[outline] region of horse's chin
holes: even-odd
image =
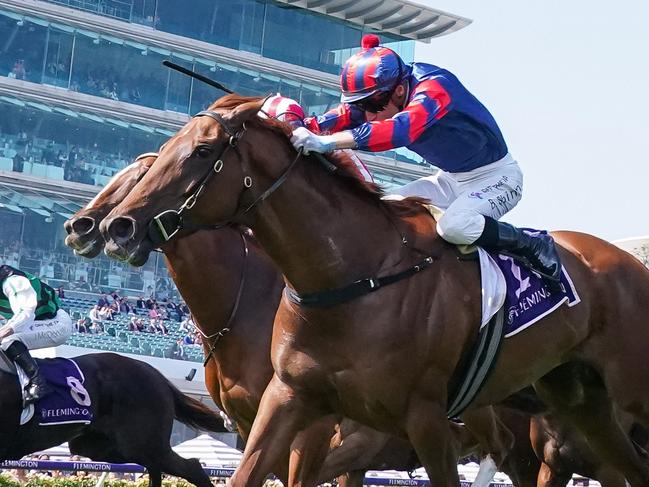
[[[140,267],[144,265],[148,260],[150,252],[139,252],[130,255],[127,261],[130,265],[136,267]]]
[[[117,245],[112,242],[107,242],[104,248],[104,253],[112,259],[123,262],[135,267],[141,267],[146,263],[149,257],[150,253],[153,249],[151,245],[146,242],[141,242],[140,244],[126,248]]]
[[[93,246],[91,249],[83,251],[84,252],[80,251],[74,250],[74,254],[88,259],[93,259],[98,256],[101,252],[104,246],[98,245],[97,246]]]
[[[65,240],[65,244],[72,249],[75,255],[90,259],[95,258],[102,251],[104,242],[100,236],[89,240],[83,237],[81,237],[75,234],[69,234]]]

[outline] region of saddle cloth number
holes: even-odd
[[[91,399],[89,394],[81,382],[76,378],[69,375],[66,379],[67,383],[70,388],[70,394],[73,399],[80,405],[87,407],[91,405]]]

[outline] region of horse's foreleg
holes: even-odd
[[[368,467],[377,468],[375,459],[384,448],[390,437],[390,436],[367,427],[357,425],[353,432],[347,435],[343,434],[343,440],[341,445],[331,450],[325,460],[319,475],[319,483],[328,482],[346,472],[361,470],[364,472]]]
[[[262,397],[259,409],[251,430],[245,450],[239,466],[228,484],[234,487],[249,487],[260,486],[273,468],[288,451],[292,442],[297,434],[308,420],[306,410],[303,403],[296,395],[294,390],[274,375]]]
[[[573,476],[569,474],[560,474],[553,471],[546,463],[542,463],[538,474],[537,487],[565,487],[568,483]]]
[[[496,467],[500,466],[506,458],[514,443],[514,436],[510,430],[504,425],[496,415],[493,407],[486,407],[467,411],[462,414],[462,419],[467,429],[475,436],[479,443],[483,454],[491,457]]]
[[[331,439],[335,432],[336,420],[335,416],[329,415],[309,425],[306,429],[299,432],[291,446],[288,487],[318,486],[318,476],[325,458],[329,450]]]
[[[355,471],[349,472],[336,478],[338,487],[363,487],[366,470],[357,470]]]
[[[614,412],[614,407],[600,379],[595,372],[584,366],[576,364],[565,364],[543,377],[535,386],[540,395],[557,409],[558,413],[577,427],[586,437],[593,450],[602,459],[623,473],[633,487],[649,487],[649,467],[638,454],[626,432],[621,428]]]
[[[414,448],[429,477],[431,487],[455,487],[460,485],[457,469],[458,447],[451,432],[450,424],[446,417],[444,405],[421,399],[413,398],[410,403],[406,418],[406,431],[410,442]]]

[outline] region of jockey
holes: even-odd
[[[0,345],[6,356],[22,369],[29,380],[25,387],[24,394],[25,405],[32,403],[52,391],[39,372],[38,366],[28,350],[33,349],[57,346],[64,343],[73,332],[71,317],[61,307],[61,303],[55,291],[48,285],[31,275],[7,265],[0,265],[0,314],[9,321],[0,328]]]
[[[367,34],[362,40],[362,50],[347,60],[341,74],[342,104],[321,116],[306,120],[307,128],[295,128],[291,141],[296,148],[306,152],[327,152],[334,149],[353,148],[368,151],[383,151],[406,146],[440,169],[435,175],[422,178],[397,189],[388,199],[401,199],[411,195],[426,198],[446,212],[437,222],[437,231],[442,238],[453,244],[474,244],[490,249],[505,250],[526,260],[534,270],[552,282],[560,279],[561,263],[552,237],[546,234],[530,234],[498,220],[521,200],[523,177],[518,164],[510,154],[499,128],[489,111],[449,71],[430,64],[418,63],[406,65],[394,51],[379,45],[379,37]]]

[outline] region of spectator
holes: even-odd
[[[132,308],[130,304],[128,302],[126,298],[119,300],[118,310],[119,312],[124,314],[128,314],[132,312]]]
[[[182,332],[193,332],[195,328],[195,324],[194,323],[191,315],[188,315],[181,323],[178,329]]]
[[[182,339],[178,339],[171,347],[170,349],[172,358],[179,360],[185,360],[186,356]]]
[[[156,306],[156,310],[158,313],[160,321],[161,320],[163,320],[163,321],[168,319],[168,313],[166,308],[164,307]]]
[[[90,327],[89,329],[89,333],[98,334],[103,334],[104,330],[104,328],[101,322],[97,321],[96,322],[92,322]]]
[[[149,334],[150,333],[158,334],[160,331],[157,325],[157,323],[155,319],[150,319],[148,330]]]
[[[138,332],[142,332],[144,327],[142,320],[138,318],[135,316],[131,316],[128,327],[129,331]]]
[[[88,282],[86,280],[82,275],[76,285],[77,289],[87,291],[91,291],[91,288]]]
[[[148,316],[153,320],[157,320],[161,317],[160,316],[156,308],[155,307],[151,307],[153,308],[149,309]]]
[[[56,291],[59,298],[61,299],[65,299],[65,292],[63,286],[59,286]]]
[[[113,315],[113,311],[111,307],[109,306],[102,306],[98,311],[98,313],[102,321],[112,321],[114,320]]]
[[[15,153],[17,154],[13,157],[13,161],[12,170],[15,172],[23,172],[24,166],[24,158],[19,153]]]
[[[139,296],[136,301],[136,307],[140,309],[144,309],[146,307],[144,298],[143,296]]]
[[[86,318],[79,318],[76,323],[76,329],[78,333],[88,333],[91,322],[89,318],[85,317]]]
[[[59,150],[55,160],[55,165],[58,167],[64,167],[67,161],[67,154],[66,156],[63,150]]]
[[[157,325],[160,333],[163,335],[169,335],[169,331],[163,321],[158,321]]]
[[[99,312],[100,308],[98,304],[96,306],[95,304],[88,314],[88,317],[93,325],[101,321],[101,317]]]
[[[8,75],[8,77],[21,80],[24,80],[26,76],[26,72],[25,67],[24,60],[18,59],[15,63],[11,71]]]

